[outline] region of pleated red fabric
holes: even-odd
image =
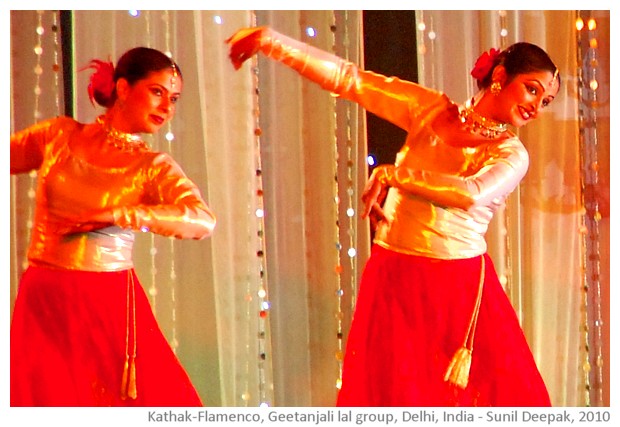
[[[362,277],[352,325],[347,343],[343,369],[343,381],[337,402],[337,406],[428,406],[441,407],[464,406],[551,406],[550,398],[513,308],[499,281],[490,258],[485,254],[485,281],[474,340],[469,382],[464,390],[444,381],[444,375],[451,359],[464,340],[474,307],[480,279],[481,257],[455,260],[442,260],[397,253],[375,245]]]
[[[10,396],[11,406],[201,406],[202,402],[185,371],[159,328],[148,300],[133,270],[114,272],[89,272],[29,267],[22,277],[13,313],[10,337]],[[133,313],[131,294],[128,306],[128,278],[130,273],[133,277],[135,293],[136,399],[122,398],[121,386],[127,343],[131,354],[134,332],[132,316],[127,329],[128,308]]]

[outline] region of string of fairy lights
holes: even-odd
[[[340,211],[341,202],[339,191],[340,183],[338,177],[338,122],[337,117],[336,98],[333,99],[334,127],[334,136],[332,173],[334,177],[333,184],[334,217],[335,261],[335,282],[336,290],[335,294],[337,299],[335,316],[337,325],[336,330],[337,345],[334,354],[336,360],[338,371],[338,376],[335,384],[337,389],[340,389],[342,385],[342,369],[344,357],[343,332],[343,327],[344,313],[342,309],[342,298],[345,292],[342,282],[342,275],[343,269],[341,252],[343,246],[341,242]],[[332,45],[334,51],[336,48],[336,33],[338,30],[336,16],[334,13],[332,23],[330,28],[332,37]]]
[[[337,390],[341,389],[345,346],[346,314],[346,309],[353,312],[357,295],[357,252],[358,238],[356,230],[356,203],[355,178],[358,172],[357,150],[356,143],[353,137],[352,112],[352,105],[348,102],[339,102],[334,98],[335,127],[334,152],[334,187],[336,251],[335,255],[336,289],[336,345],[335,356],[338,374],[335,385]],[[334,53],[346,60],[350,60],[351,52],[351,41],[349,31],[349,18],[348,11],[334,11],[333,23],[331,27],[333,38]],[[338,128],[338,122],[344,122],[343,130]],[[348,274],[343,274],[345,270],[344,262],[347,262]],[[350,303],[350,307],[346,307],[345,296]]]
[[[603,347],[603,327],[601,283],[600,221],[602,217],[596,192],[599,186],[599,164],[598,160],[599,140],[597,127],[598,115],[597,109],[602,105],[599,93],[599,58],[596,19],[588,16],[588,12],[578,11],[576,20],[577,68],[579,103],[579,131],[581,163],[581,181],[582,209],[581,224],[582,262],[583,338],[584,358],[582,366],[584,383],[584,398],[587,406],[601,406],[603,402],[603,370],[604,366]]]
[[[256,254],[258,262],[258,289],[254,291],[258,299],[259,310],[258,315],[257,340],[258,362],[257,366],[258,372],[258,394],[259,406],[271,406],[267,376],[267,369],[269,365],[267,352],[268,348],[269,316],[271,305],[268,292],[267,267],[267,256],[266,249],[264,195],[262,155],[262,130],[260,124],[260,100],[258,59],[256,55],[252,58],[252,77],[254,121],[255,171],[255,186],[256,208],[255,213],[257,224],[257,249]],[[257,21],[256,14],[252,12],[252,25],[256,26]],[[248,401],[251,396],[247,396],[244,400]]]
[[[33,88],[34,99],[33,102],[33,123],[40,121],[44,115],[41,109],[41,96],[45,93],[41,85],[41,80],[45,70],[48,66],[45,61],[45,53],[44,44],[48,46],[51,42],[52,57],[51,70],[53,73],[53,81],[51,90],[54,102],[54,111],[49,113],[57,115],[61,113],[60,82],[60,77],[61,67],[59,61],[59,52],[61,49],[59,42],[59,28],[58,19],[59,11],[52,11],[36,10],[35,43],[32,50],[35,55],[35,64],[33,68],[34,81]],[[37,171],[34,170],[28,174],[27,196],[30,201],[26,217],[26,241],[30,241],[31,230],[33,226],[34,210],[34,200],[36,195]],[[26,269],[28,262],[26,257],[24,256],[21,263],[21,270]],[[51,33],[51,41],[45,43],[44,36]]]

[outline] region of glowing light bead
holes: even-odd
[[[431,40],[435,40],[437,36],[435,31],[429,31],[428,34],[428,38]]]
[[[342,289],[338,289],[336,292],[336,296],[341,297],[344,295],[344,290]]]
[[[336,382],[336,387],[339,391],[342,387],[342,379],[338,378]]]
[[[259,290],[257,294],[259,297],[260,298],[264,298],[266,295],[267,294],[265,289],[263,288],[259,289]]]
[[[241,396],[242,400],[247,401],[249,401],[251,397],[251,394],[248,392],[244,392]]]
[[[143,232],[147,232],[149,231],[149,227],[145,226],[143,226],[139,229]]]
[[[597,26],[596,21],[595,19],[590,19],[588,22],[588,29],[591,31],[595,30]]]
[[[44,33],[44,28],[42,26],[38,26],[36,29],[36,33],[39,35],[43,35]]]
[[[169,142],[174,140],[175,138],[174,134],[171,132],[167,132],[165,136],[166,140],[169,141]]]
[[[264,216],[264,210],[260,208],[257,208],[255,214],[257,218],[263,218]]]
[[[261,307],[264,309],[262,310],[269,310],[271,307],[271,305],[269,301],[264,301],[261,303]]]
[[[221,25],[223,22],[223,20],[221,16],[217,15],[216,14],[213,19],[216,24]]]
[[[268,314],[267,311],[263,310],[262,309],[259,313],[259,316],[264,319],[265,318],[266,318]]]
[[[425,31],[426,27],[426,24],[424,22],[420,22],[418,25],[418,30],[421,31]]]
[[[348,208],[347,211],[347,216],[349,217],[353,217],[355,214],[355,210],[352,208]]]
[[[306,34],[310,37],[316,37],[317,35],[317,30],[312,27],[307,27],[306,30]]]
[[[351,257],[352,258],[356,256],[357,252],[355,248],[349,248],[347,252],[349,257]]]
[[[367,164],[370,166],[375,166],[376,164],[376,159],[374,155],[368,155],[367,158]]]
[[[578,17],[575,23],[576,27],[577,30],[580,31],[583,29],[585,24],[584,23],[583,19],[580,17]]]
[[[508,34],[508,30],[506,28],[502,28],[500,31],[500,35],[503,37],[506,37]]]
[[[138,10],[128,10],[128,14],[133,17],[138,17],[140,15],[140,11]]]
[[[593,80],[590,81],[589,86],[591,90],[596,91],[598,88],[598,81],[593,79]]]
[[[150,288],[149,289],[149,295],[151,296],[155,296],[159,293],[158,292],[157,288],[153,287],[152,287]]]
[[[265,402],[261,402],[259,406],[260,407],[265,408],[270,406],[269,403]]]
[[[36,195],[36,191],[32,188],[28,190],[28,198],[30,199],[34,199]]]
[[[41,87],[39,86],[35,86],[34,91],[35,95],[41,95],[42,91]]]

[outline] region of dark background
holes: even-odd
[[[364,41],[364,69],[388,76],[395,76],[401,79],[416,82],[418,81],[417,67],[415,11],[399,10],[394,11],[384,10],[369,10],[363,11]],[[396,154],[404,143],[406,135],[405,131],[367,111],[368,154],[376,158],[376,164],[390,163],[394,162]]]

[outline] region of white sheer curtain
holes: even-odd
[[[338,100],[279,64],[260,59],[235,72],[228,61],[225,39],[241,26],[268,24],[282,32],[362,64],[361,11],[143,11],[135,18],[126,11],[74,11],[75,64],[78,69],[94,58],[116,60],[127,49],[140,44],[171,52],[184,74],[184,93],[171,127],[150,140],[155,148],[170,151],[200,188],[219,220],[214,236],[206,241],[175,241],[146,234],[138,236],[136,266],[158,320],[208,406],[331,406],[335,401],[341,358],[361,270],[369,252],[368,226],[357,215],[359,195],[366,178],[364,114],[355,105]],[[420,82],[444,91],[455,100],[465,100],[474,93],[469,69],[480,51],[518,40],[532,41],[547,49],[559,65],[563,80],[561,95],[538,121],[519,132],[532,157],[530,172],[490,232],[491,251],[499,272],[506,277],[507,290],[519,314],[556,406],[579,406],[585,403],[582,267],[583,248],[579,227],[581,218],[574,11],[508,11],[504,18],[494,11],[422,11],[418,15]],[[55,62],[54,11],[42,11],[43,36],[36,33],[40,15],[35,11],[11,11],[11,126],[14,131],[62,111],[61,83],[52,69]],[[11,307],[15,297],[31,220],[31,193],[35,177],[11,177]],[[100,113],[86,98],[87,73],[78,73],[75,87],[76,119],[87,122]],[[603,285],[609,290],[609,215],[600,221],[603,238]],[[607,186],[609,173],[609,131],[599,142],[607,161]],[[31,52],[40,39],[44,53],[38,57]],[[37,57],[43,62],[42,74],[34,73]],[[175,136],[171,143],[163,136],[169,131]],[[503,25],[509,30],[506,37],[500,36]],[[608,370],[609,347],[603,361]],[[38,80],[42,94],[34,94]]]

